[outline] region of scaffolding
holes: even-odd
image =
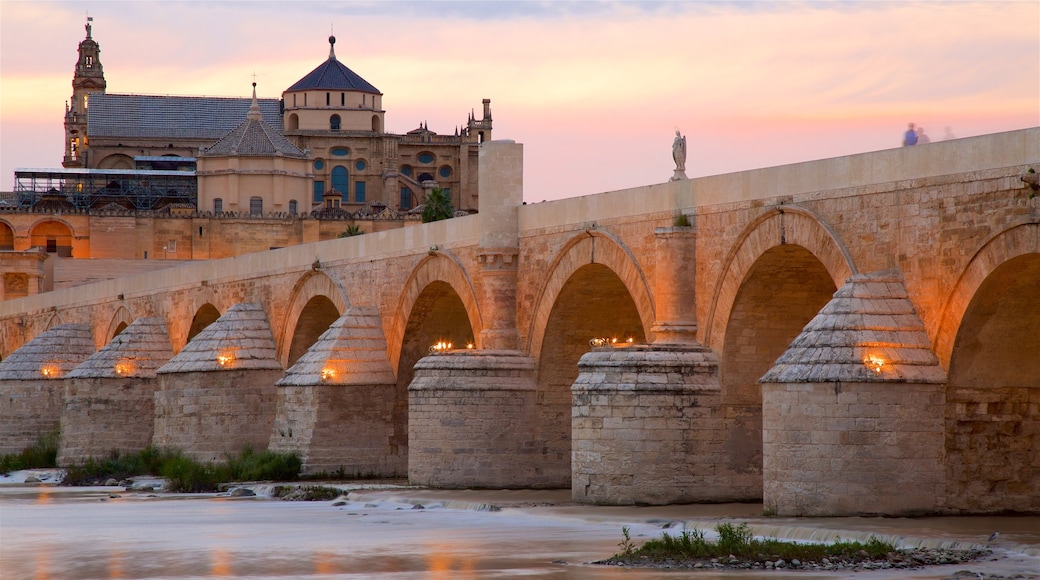
[[[189,204],[193,207],[197,207],[198,187],[195,171],[175,170],[135,170],[66,168],[62,169],[15,169],[14,197],[17,207],[30,209],[38,205],[46,197],[51,200],[61,198],[77,210],[93,210],[109,208],[114,206],[133,211],[149,211],[160,210],[173,205]]]

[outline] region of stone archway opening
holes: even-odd
[[[47,253],[56,254],[63,257],[72,257],[72,231],[66,224],[53,220],[48,220],[38,224],[33,227],[30,235],[32,247],[39,247],[44,249]]]
[[[114,338],[123,332],[129,325],[125,322],[120,322],[116,327],[113,334],[111,338]]]
[[[220,318],[221,314],[213,305],[208,303],[201,306],[194,316],[188,333],[187,340],[189,342],[197,335],[208,326]]]
[[[590,339],[605,338],[646,343],[646,337],[636,304],[629,291],[617,274],[605,265],[593,263],[578,268],[563,285],[549,315],[540,351],[537,381],[537,396],[540,436],[546,456],[546,478],[554,481],[558,480],[561,487],[569,487],[571,479],[571,388],[579,374],[578,366],[579,358],[590,350]]]
[[[1036,495],[1036,481],[1040,478],[1035,435],[1040,429],[1040,414],[1036,411],[1040,393],[1040,254],[1032,253],[1013,258],[997,267],[980,285],[968,305],[957,333],[950,361],[946,407],[947,480],[953,509],[984,512],[1005,510],[1034,511],[1040,509],[1040,499]]]
[[[298,318],[293,333],[289,351],[288,366],[292,367],[296,362],[341,315],[334,303],[327,296],[314,296],[305,305]]]
[[[724,411],[732,419],[727,433],[726,454],[733,470],[760,474],[762,467],[762,390],[758,381],[810,321],[830,300],[837,289],[831,276],[821,261],[805,247],[788,244],[773,247],[763,253],[751,267],[737,292],[726,327],[720,363],[720,378]]]
[[[10,251],[14,250],[14,231],[11,226],[4,222],[0,221],[0,251]]]

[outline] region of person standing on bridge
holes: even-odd
[[[914,145],[918,142],[918,138],[917,134],[915,130],[914,123],[909,123],[908,129],[904,134],[903,142],[903,146],[909,146]]]

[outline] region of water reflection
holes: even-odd
[[[124,578],[129,579],[178,578],[339,579],[368,578],[418,580],[505,578],[675,580],[675,572],[622,569],[584,565],[617,552],[621,526],[628,525],[637,541],[660,536],[664,525],[710,528],[722,517],[732,516],[774,536],[819,540],[837,535],[847,539],[885,534],[923,545],[983,541],[995,529],[1001,529],[999,549],[1019,552],[1000,562],[957,567],[961,569],[992,570],[1006,576],[1040,570],[1040,558],[1021,555],[1030,551],[1040,557],[1040,518],[860,518],[800,519],[760,518],[761,506],[596,507],[568,505],[566,492],[463,492],[405,491],[356,493],[360,501],[334,508],[330,502],[283,502],[259,498],[236,500],[180,496],[149,497],[145,493],[109,498],[110,489],[0,487],[0,565],[4,579]],[[817,575],[813,578],[939,578],[957,571],[950,568],[892,575],[870,573]],[[774,572],[712,574],[699,571],[697,579],[729,578],[787,580],[805,575]],[[406,496],[420,492],[426,509],[414,509]],[[489,502],[506,507],[500,512],[476,511],[480,505]]]

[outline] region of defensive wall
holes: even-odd
[[[97,349],[112,348],[120,331],[142,318],[163,320],[174,357],[157,371],[156,422],[168,432],[209,412],[235,415],[233,391],[251,372],[278,387],[260,396],[259,420],[271,424],[270,448],[301,451],[307,469],[398,476],[441,487],[571,487],[575,500],[602,503],[758,500],[781,514],[1039,512],[1040,499],[1040,269],[1040,199],[1027,181],[1040,163],[1040,128],[1010,132],[522,205],[522,145],[497,141],[481,146],[481,215],[205,262],[0,302],[0,391],[25,392],[24,377],[5,385],[4,364],[19,357],[15,351],[59,325],[87,324]],[[246,345],[234,336],[241,305],[258,305],[268,328]],[[13,407],[13,394],[0,400],[5,423],[14,424],[32,406]],[[81,382],[54,424],[76,422],[67,409],[83,405]],[[194,337],[218,346],[184,355]],[[190,403],[194,386],[204,390],[212,405]],[[226,346],[248,355],[218,362]],[[36,381],[62,384],[60,371]],[[452,342],[452,350],[430,350],[436,342]],[[158,406],[159,401],[180,401],[176,409]]]

